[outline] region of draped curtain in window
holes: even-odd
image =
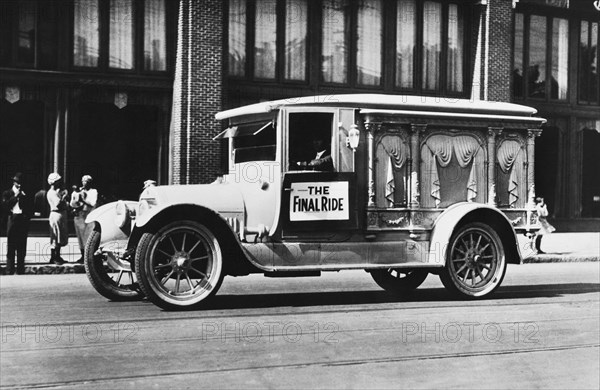
[[[497,152],[497,156],[499,167],[505,175],[510,172],[508,187],[507,185],[509,200],[509,207],[515,207],[523,205],[526,197],[523,193],[526,188],[520,189],[518,184],[522,182],[524,173],[522,168],[523,164],[524,153],[521,153],[521,144],[515,140],[505,140],[499,145]],[[519,202],[520,198],[524,199],[520,202]]]
[[[458,92],[462,92],[463,88],[463,46],[464,38],[462,14],[456,4],[450,4],[448,10],[448,48],[447,85],[449,91]]]
[[[144,68],[147,70],[158,71],[162,71],[166,70],[166,23],[165,0],[146,0],[144,3]]]
[[[256,4],[255,27],[255,77],[260,78],[271,79],[275,78],[277,22],[276,7],[276,2],[271,0],[257,0]]]
[[[286,5],[285,34],[285,78],[288,80],[304,80],[306,77],[306,49],[307,37],[308,5],[307,0],[287,0]]]
[[[423,89],[430,90],[438,90],[440,79],[440,68],[441,46],[442,7],[441,3],[426,1],[423,7],[423,48],[422,71]]]
[[[569,29],[568,20],[564,19],[554,18],[553,23],[552,60],[552,75],[551,98],[563,100],[567,98],[568,76],[568,51]]]
[[[467,201],[483,202],[485,194],[485,154],[480,144],[474,137],[468,136],[435,135],[428,138],[421,151],[421,203],[423,207],[438,207],[442,201],[440,194],[440,179],[437,164],[444,168],[449,166],[453,152],[461,168],[471,166],[468,180],[467,197]]]
[[[110,22],[109,31],[110,35],[109,48],[109,66],[112,68],[127,69],[134,69],[134,19],[133,0],[110,0]]]
[[[381,80],[382,70],[382,60],[381,56],[382,50],[383,14],[383,4],[381,0],[377,1],[371,0],[361,0],[358,5],[358,31],[357,54],[357,83],[364,85],[379,85]]]
[[[246,0],[229,0],[229,8],[228,45],[228,65],[229,75],[238,76],[245,76],[246,52]]]
[[[349,41],[348,36],[350,19],[349,4],[348,0],[323,0],[322,16],[323,27],[322,38],[322,71],[323,81],[335,83],[347,83],[347,62]]]
[[[398,0],[397,6],[396,25],[396,86],[403,88],[413,88],[414,62],[414,55],[416,39],[416,5],[414,0]]]
[[[75,0],[73,5],[74,9],[73,44],[73,63],[75,66],[88,67],[98,67],[99,49],[99,5],[98,0]]]
[[[408,147],[401,137],[394,135],[385,135],[378,144],[376,150],[376,183],[377,187],[376,196],[376,205],[379,207],[393,207],[400,204],[405,203],[406,183],[406,171],[405,166],[408,156]]]

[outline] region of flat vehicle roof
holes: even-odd
[[[445,113],[454,115],[461,114],[473,114],[483,117],[487,115],[492,116],[508,116],[522,118],[530,118],[537,113],[536,109],[526,106],[511,103],[487,101],[479,101],[464,99],[457,99],[445,97],[374,94],[342,94],[336,95],[332,94],[290,98],[258,103],[244,106],[220,112],[215,115],[216,120],[222,120],[242,116],[267,113],[285,107],[309,106],[314,107],[350,107],[363,110],[387,110],[388,115],[396,112],[400,115],[409,111],[416,111],[424,115],[435,113],[439,116]],[[535,118],[536,121],[546,122],[541,118]]]

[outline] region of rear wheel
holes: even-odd
[[[390,269],[381,269],[379,270],[374,270],[370,271],[372,277],[377,284],[384,289],[392,293],[399,294],[410,292],[417,288],[423,283],[429,272],[420,269],[416,270]]]
[[[127,301],[140,299],[142,296],[129,262],[119,259],[109,260],[107,253],[102,252],[98,252],[101,236],[101,232],[95,229],[90,235],[86,243],[84,254],[84,265],[87,276],[91,283],[98,293],[107,298],[114,301]]]
[[[502,242],[498,234],[488,225],[481,223],[470,223],[459,228],[453,235],[449,243],[445,268],[440,275],[440,279],[447,289],[464,297],[471,298],[483,297],[493,292],[502,282],[506,269],[506,259]]]
[[[171,223],[155,233],[144,233],[137,247],[135,263],[136,273],[142,289],[150,301],[167,310],[177,310],[195,308],[216,293],[223,281],[223,257],[219,241],[209,228],[202,224],[192,221],[179,221]]]

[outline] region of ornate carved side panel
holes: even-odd
[[[527,161],[528,163],[526,142],[522,135],[514,132],[505,132],[499,138],[496,144],[496,178],[495,182],[497,205],[501,208],[525,208],[527,201]]]
[[[375,204],[377,208],[384,208],[405,207],[407,203],[408,184],[407,171],[410,149],[405,135],[399,132],[385,132],[376,138],[375,149]]]
[[[428,208],[442,208],[461,201],[470,201],[484,203],[487,199],[487,141],[478,133],[455,130],[446,130],[432,133],[421,142],[421,207]]]

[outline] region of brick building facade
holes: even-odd
[[[463,98],[498,101],[512,101],[536,107],[549,121],[546,131],[538,141],[538,192],[547,197],[554,219],[583,222],[573,225],[583,229],[597,228],[600,215],[600,189],[592,183],[599,182],[595,163],[586,150],[599,146],[600,110],[597,101],[581,103],[577,92],[581,88],[581,37],[584,22],[588,24],[590,48],[594,50],[591,68],[597,64],[597,27],[600,14],[591,1],[521,0],[453,1],[449,2],[404,0],[388,1],[327,0],[315,1],[253,1],[233,0],[222,2],[182,0],[180,4],[179,51],[176,72],[174,126],[171,135],[171,182],[176,183],[208,182],[220,171],[219,158],[221,146],[210,139],[222,129],[211,117],[218,110],[261,101],[298,96],[372,92],[394,94],[436,95],[442,99]],[[519,86],[514,73],[522,56],[532,69],[541,49],[546,57],[542,64],[550,80],[557,72],[568,73],[568,94],[564,99],[540,98],[531,92],[520,95],[517,91],[534,85],[552,89],[551,83],[533,82]],[[438,85],[428,88],[430,50],[436,44],[439,50]],[[538,48],[534,39],[540,19],[544,21],[548,45]],[[328,55],[346,72],[338,79],[326,70]],[[409,58],[414,66],[405,67],[406,53],[400,48],[407,36],[413,46]],[[565,48],[555,36],[564,34],[563,25],[568,25],[569,47]],[[412,74],[404,84],[398,82],[400,70]],[[382,66],[364,59],[364,51],[380,60]],[[524,33],[516,26],[524,18],[525,42],[516,42]],[[375,74],[376,83],[364,82],[368,73]],[[300,51],[290,37],[301,38]],[[462,86],[451,85],[452,78],[462,80]],[[569,63],[556,65],[567,54]],[[328,40],[332,40],[343,55],[339,55]],[[303,73],[289,69],[304,65]],[[375,47],[371,53],[361,41]],[[456,68],[457,51],[462,55]],[[369,28],[380,36],[374,37]],[[448,73],[453,66],[455,75]]]

